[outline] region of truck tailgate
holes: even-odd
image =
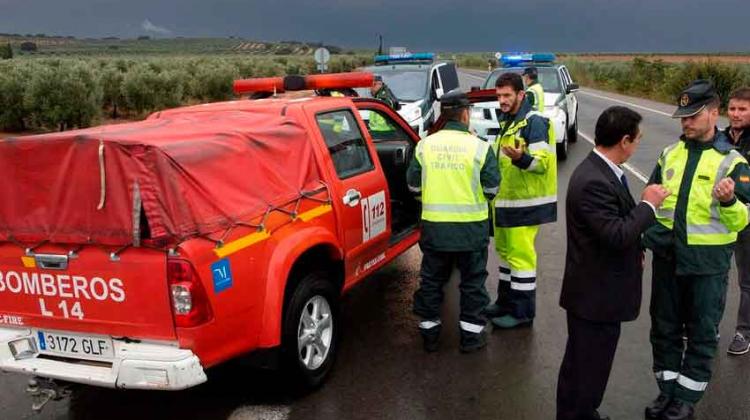
[[[166,269],[166,255],[164,251],[140,248],[127,248],[113,261],[108,250],[91,246],[83,247],[70,259],[67,254],[72,248],[45,247],[36,249],[28,256],[20,246],[0,242],[0,326],[15,326],[48,331],[66,331],[138,339],[175,340],[175,332]]]

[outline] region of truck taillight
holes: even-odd
[[[167,275],[170,288],[173,313],[176,327],[194,327],[206,322],[212,318],[212,313],[209,301],[204,288],[193,267],[188,261],[179,259],[169,259],[167,263]]]

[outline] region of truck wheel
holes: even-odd
[[[556,144],[557,158],[559,161],[563,161],[567,159],[568,151],[568,142],[567,135],[566,135],[562,142]]]
[[[333,365],[337,349],[338,333],[340,326],[338,312],[338,292],[327,276],[325,272],[314,272],[302,277],[287,304],[283,326],[284,330],[282,343],[286,369],[296,383],[304,390],[314,389],[322,384]]]
[[[568,136],[567,136],[569,143],[573,143],[577,142],[578,137],[577,120],[577,116],[576,114],[573,126],[568,130]]]

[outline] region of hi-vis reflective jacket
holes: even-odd
[[[533,105],[533,111],[543,112],[545,108],[544,93],[542,85],[538,82],[535,82],[526,89],[526,93],[532,93],[534,98]]]
[[[531,226],[557,221],[557,170],[556,147],[552,125],[540,113],[530,110],[530,104],[525,101],[514,120],[505,119],[500,122],[500,134],[492,146],[498,158],[502,181],[500,191],[494,202],[495,214],[495,226],[503,227]],[[523,147],[525,154],[516,163],[502,153],[502,146]]]
[[[421,166],[422,219],[431,222],[476,222],[488,219],[486,194],[494,195],[497,191],[497,185],[483,188],[480,178],[481,172],[490,149],[490,145],[467,132],[449,129],[440,131],[427,137],[417,144],[415,157]]]
[[[665,148],[658,160],[658,166],[661,172],[661,183],[673,193],[664,202],[657,212],[657,221],[670,230],[674,229],[675,216],[680,188],[682,182],[689,182],[690,186],[685,216],[687,240],[687,245],[726,245],[736,241],[737,233],[748,225],[748,210],[746,205],[735,199],[732,203],[722,204],[712,197],[712,192],[716,184],[734,171],[738,164],[746,164],[745,160],[737,151],[729,149],[722,151],[712,148],[705,150],[701,155],[694,175],[690,178],[684,179],[686,165],[688,160],[688,149],[684,140]]]

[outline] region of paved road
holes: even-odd
[[[532,329],[493,332],[487,350],[471,355],[459,355],[457,318],[458,294],[454,283],[448,289],[444,313],[445,332],[439,353],[425,355],[421,349],[409,303],[418,281],[419,250],[414,248],[357,288],[344,299],[345,331],[338,362],[328,384],[318,392],[305,396],[291,395],[277,376],[232,365],[210,372],[210,383],[192,390],[169,394],[82,389],[74,394],[73,400],[51,404],[39,417],[28,413],[29,400],[22,392],[25,379],[15,375],[0,375],[0,419],[124,419],[171,418],[262,419],[491,419],[544,420],[553,418],[557,373],[566,339],[564,313],[557,304],[564,261],[564,222],[543,226],[537,243],[540,250],[538,317]],[[590,152],[594,121],[602,109],[623,100],[643,113],[645,138],[632,162],[633,171],[649,174],[659,150],[678,136],[678,124],[668,117],[671,106],[585,89],[578,94],[580,104],[579,125],[583,139],[571,146],[568,160],[559,166],[560,201],[564,201],[568,179],[573,169]],[[643,405],[658,393],[650,371],[651,358],[648,340],[649,319],[647,308],[651,271],[646,269],[644,303],[640,319],[624,326],[613,372],[601,411],[618,420],[641,419]],[[733,281],[721,330],[721,351],[716,362],[716,375],[698,412],[702,420],[750,420],[750,356],[730,359],[724,352],[731,336],[738,298],[737,288]],[[462,72],[460,78],[463,87],[479,84],[482,73]],[[631,171],[629,182],[637,195],[642,185]],[[493,268],[488,285],[491,292],[496,290],[498,274]],[[491,256],[490,266],[496,267],[497,259]],[[564,221],[564,207],[560,205],[560,218]]]

